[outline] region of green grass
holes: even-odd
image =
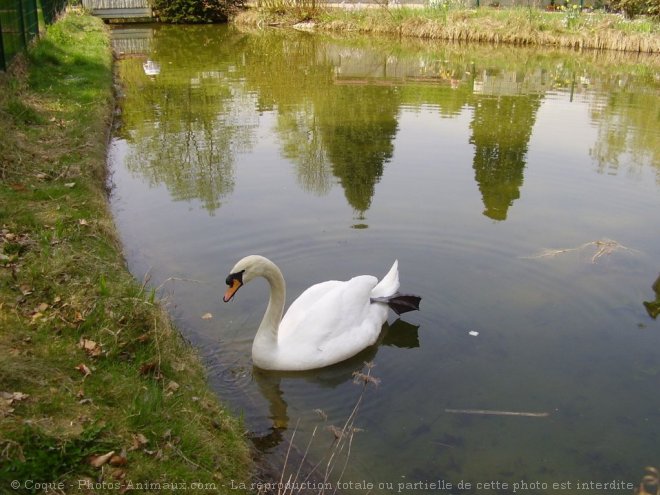
[[[408,7],[379,7],[360,9],[325,9],[275,8],[266,7],[244,11],[233,19],[236,24],[245,26],[292,25],[302,21],[314,21],[316,29],[323,31],[393,34],[400,36],[468,42],[504,43],[517,45],[601,49],[654,53],[660,53],[660,23],[651,19],[626,20],[618,16],[600,12],[592,13],[581,13],[576,9],[568,9],[562,12],[547,12],[531,8],[519,8],[496,9],[486,7],[478,9],[468,9],[453,7],[418,8]]]
[[[107,482],[93,493],[113,493],[139,482],[215,485],[217,493],[229,493],[230,480],[246,483],[250,474],[250,455],[242,425],[223,408],[206,383],[204,370],[194,350],[183,341],[152,294],[133,279],[125,267],[107,203],[105,156],[112,106],[112,61],[107,32],[100,20],[71,12],[52,26],[23,59],[19,58],[9,73],[0,77],[0,237],[0,493],[9,492],[11,479],[22,483],[17,493],[41,493],[24,482],[62,483],[64,493],[88,493],[84,481]],[[113,461],[94,466],[95,459],[114,450]],[[185,493],[210,493],[189,488]]]

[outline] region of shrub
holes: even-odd
[[[152,5],[155,14],[162,21],[172,23],[201,23],[224,22],[236,11],[244,6],[244,0],[152,0]]]
[[[648,15],[657,19],[660,18],[660,3],[656,0],[611,0],[609,6],[611,9],[623,12],[627,18],[633,18],[639,15]]]

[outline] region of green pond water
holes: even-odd
[[[326,425],[342,426],[362,392],[351,376],[369,360],[380,383],[366,388],[357,413],[348,462],[340,461],[328,481],[345,493],[530,493],[534,494],[631,493],[645,466],[660,464],[660,261],[660,66],[659,59],[632,54],[568,52],[318,35],[282,30],[242,32],[230,26],[164,27],[115,31],[115,41],[126,54],[117,64],[123,92],[120,115],[110,150],[114,211],[132,273],[159,288],[184,336],[200,349],[216,393],[243,419],[268,464],[278,470],[295,432],[288,468],[320,462],[335,438]],[[268,301],[267,283],[259,280],[242,289],[232,304],[221,303],[226,275],[238,259],[256,252],[274,260],[285,274],[289,303],[312,283],[362,274],[383,275],[398,258],[403,292],[422,295],[421,311],[389,319],[380,343],[347,363],[307,373],[265,373],[251,366],[251,343]],[[527,412],[541,416],[467,414],[456,410]],[[308,456],[300,460],[316,427]]]

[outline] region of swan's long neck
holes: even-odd
[[[285,282],[282,274],[278,267],[273,263],[268,261],[263,264],[261,275],[267,280],[270,286],[270,293],[269,302],[265,313],[256,335],[255,340],[255,344],[258,342],[271,346],[276,345],[279,325],[282,318],[286,295]]]

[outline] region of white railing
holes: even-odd
[[[83,0],[83,6],[86,8],[91,10],[96,9],[139,9],[150,8],[148,0]]]
[[[83,7],[88,10],[94,15],[106,19],[139,18],[152,17],[152,11],[148,0],[82,0]]]

